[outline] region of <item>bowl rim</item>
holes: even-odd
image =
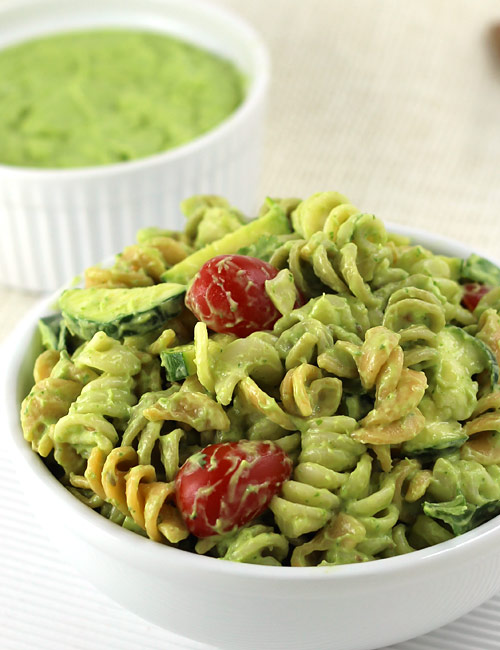
[[[421,572],[445,561],[455,564],[457,554],[468,552],[472,558],[481,546],[490,548],[500,541],[500,515],[470,531],[440,544],[404,555],[356,564],[320,567],[266,566],[223,561],[154,542],[114,524],[74,497],[51,473],[23,437],[19,421],[19,403],[17,399],[17,381],[27,344],[34,338],[38,317],[51,312],[61,290],[40,300],[25,314],[14,331],[0,345],[4,362],[0,380],[0,401],[8,407],[0,412],[0,418],[7,430],[7,440],[40,489],[58,504],[58,511],[65,516],[65,526],[75,529],[91,546],[98,546],[126,558],[129,564],[158,572],[160,567],[182,571],[194,571],[210,575],[283,582],[291,585],[311,581],[365,581],[388,575]],[[415,244],[421,244],[435,252],[464,258],[474,252],[498,265],[499,262],[486,253],[444,236],[384,221],[387,231],[410,237]]]
[[[242,102],[234,111],[208,131],[183,144],[164,151],[128,161],[99,165],[65,168],[43,168],[8,165],[0,163],[0,179],[8,180],[16,176],[21,180],[34,180],[41,182],[88,179],[97,177],[106,178],[139,171],[145,171],[158,165],[175,163],[195,155],[221,138],[229,136],[245,122],[247,118],[263,100],[270,85],[271,75],[271,60],[268,48],[258,31],[248,22],[231,10],[200,0],[160,0],[164,3],[183,7],[189,4],[198,12],[213,17],[222,24],[226,24],[240,34],[251,56],[255,72],[252,78],[243,76],[245,83],[245,94]],[[22,4],[27,9],[35,4],[43,5],[45,0],[6,0],[0,7],[0,18],[11,10],[19,10]],[[53,35],[70,31],[57,29],[49,33]],[[153,31],[169,35],[167,30],[147,30],[143,31]],[[203,44],[197,44],[202,49],[208,50]],[[195,39],[187,41],[196,45]],[[18,42],[30,41],[29,37]],[[110,21],[105,21],[108,27]]]

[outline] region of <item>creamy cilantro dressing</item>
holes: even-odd
[[[233,64],[207,51],[163,34],[123,30],[94,30],[54,35],[13,46],[0,52],[0,163],[16,166],[48,168],[64,168],[107,164],[137,159],[167,150],[190,141],[220,123],[240,105],[244,96],[243,78]]]

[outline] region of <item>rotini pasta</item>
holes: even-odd
[[[226,560],[268,565],[317,566],[362,562],[404,554],[451,539],[500,513],[500,392],[498,388],[500,355],[499,270],[475,255],[465,262],[434,253],[407,239],[388,233],[378,217],[358,211],[342,194],[324,191],[305,199],[268,199],[258,219],[250,223],[222,197],[204,195],[186,200],[181,207],[188,221],[181,234],[150,227],[139,232],[137,243],[121,251],[111,268],[91,267],[85,274],[87,288],[73,293],[81,306],[72,314],[67,300],[61,313],[41,320],[42,350],[34,365],[34,386],[22,403],[21,422],[25,438],[75,497],[114,523],[164,544]],[[194,300],[194,288],[206,262],[229,255],[253,260],[248,268],[231,265],[232,277],[224,277],[224,265],[215,266],[204,295]],[[488,286],[478,304],[468,301],[467,286],[477,279]],[[252,333],[240,336],[242,305],[251,310]],[[191,491],[194,501],[187,507],[185,484],[201,480]],[[276,316],[259,329],[260,311]],[[187,286],[189,310],[180,303]]]
[[[140,464],[136,451],[131,447],[116,447],[107,455],[97,446],[92,449],[83,479],[72,481],[79,487],[87,487],[103,500],[110,504],[126,517],[129,517],[155,541],[167,540],[172,543],[176,543],[187,537],[187,529],[173,501],[174,493],[174,486],[172,482],[157,481],[154,466]]]

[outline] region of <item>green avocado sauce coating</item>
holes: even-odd
[[[236,110],[243,100],[245,92],[243,77],[233,64],[205,50],[164,34],[112,29],[75,32],[54,35],[14,45],[0,51],[0,164],[40,168],[70,168],[108,164],[134,160],[170,149],[188,142],[216,126]]]

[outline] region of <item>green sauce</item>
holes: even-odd
[[[206,51],[166,35],[150,32],[106,30],[60,34],[26,42],[0,51],[0,163],[15,166],[47,168],[66,168],[108,164],[137,159],[167,150],[190,141],[220,123],[240,105],[244,96],[244,80],[233,64]]]

